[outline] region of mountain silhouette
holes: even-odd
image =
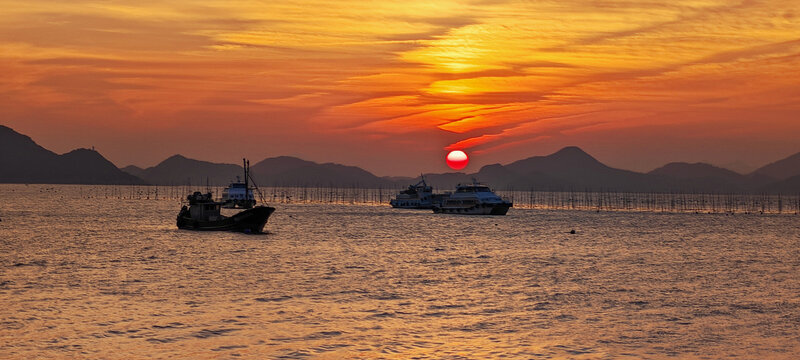
[[[131,165],[121,168],[121,170],[127,173],[140,178],[143,178],[144,169],[141,168],[137,166]]]
[[[251,166],[251,176],[258,186],[295,186],[380,187],[393,187],[396,183],[388,179],[380,178],[358,167],[329,163],[322,164],[293,157],[284,156],[265,159]],[[238,177],[243,181],[243,171],[242,166],[231,164],[214,163],[187,158],[181,155],[175,155],[152,167],[144,169],[133,166],[124,167],[124,170],[143,179],[149,183],[163,185],[203,185],[208,184],[216,186],[222,186],[227,185]]]
[[[144,169],[136,167],[127,167],[122,169],[143,179],[149,183],[159,185],[205,185],[220,186],[227,185],[238,177],[243,177],[243,168],[239,165],[215,163],[186,158],[180,154],[169,157],[155,166]]]
[[[393,181],[387,178],[380,178],[369,172],[358,167],[331,163],[320,164],[315,162],[303,160],[295,157],[281,156],[263,160],[251,166],[251,174],[259,184],[274,186],[343,186],[366,187],[385,187],[394,185]]]
[[[88,149],[77,149],[62,155],[54,153],[38,145],[29,137],[18,133],[10,128],[0,125],[0,183],[32,183],[55,184],[144,184],[143,180],[122,171],[96,151]]]
[[[756,170],[751,174],[758,175],[769,177],[779,181],[788,179],[789,178],[800,175],[800,153],[798,153],[788,157],[766,165]]]
[[[475,173],[455,172],[425,175],[426,182],[440,190],[452,190],[456,184],[470,182],[473,178],[500,190],[581,191],[671,192],[739,192],[783,194],[800,193],[800,153],[772,163],[746,175],[704,163],[669,163],[646,174],[609,167],[577,147],[569,146],[547,156],[534,156],[507,164],[492,164],[484,166]],[[155,166],[144,169],[134,166],[128,166],[120,170],[96,151],[87,149],[77,149],[62,155],[56,154],[36,144],[31,138],[0,124],[0,183],[124,184],[191,185],[209,185],[223,186],[243,175],[242,166],[234,164],[215,163],[187,158],[181,155],[171,156]],[[318,163],[288,156],[279,156],[263,160],[251,166],[251,175],[259,186],[310,186],[403,188],[420,180],[410,177],[379,177],[358,167],[332,163]]]
[[[800,195],[800,174],[789,178],[772,183],[757,190],[757,192],[762,193],[776,194],[795,195]]]
[[[513,162],[504,166],[486,166],[474,175],[478,178],[504,185],[521,190],[535,189],[533,190],[574,191],[594,190],[645,191],[665,188],[665,181],[659,177],[651,176],[631,171],[612,168],[600,162],[579,148],[575,147],[566,147],[550,155],[544,156],[536,156]]]
[[[671,163],[647,173],[641,173],[609,167],[577,147],[566,147],[550,155],[529,157],[506,165],[496,164],[486,165],[475,173],[455,172],[425,175],[426,182],[441,191],[451,190],[459,183],[467,183],[475,179],[500,190],[578,191],[680,192],[772,192],[769,185],[775,182],[774,178],[758,174],[742,175],[729,170],[706,164]],[[421,178],[401,177],[379,177],[358,167],[331,163],[318,163],[289,156],[279,156],[259,161],[251,166],[251,174],[258,186],[309,186],[401,188],[417,182]],[[186,158],[176,154],[153,168],[143,169],[134,166],[126,167],[126,171],[154,184],[169,185],[185,184],[204,185],[207,177],[211,185],[224,185],[242,174],[242,166],[230,164],[218,164]],[[781,184],[781,188],[791,188],[793,183],[789,181]]]
[[[513,162],[507,165],[495,164],[483,166],[478,172],[470,174],[456,173],[426,175],[427,182],[439,188],[451,189],[458,183],[470,182],[473,178],[502,190],[587,191],[664,192],[738,192],[787,193],[800,191],[800,179],[792,178],[777,182],[773,177],[758,173],[743,175],[730,170],[703,163],[671,163],[647,173],[642,173],[612,168],[602,163],[578,147],[570,146],[546,156],[536,156]],[[787,160],[776,162],[779,166],[790,168],[793,156]],[[414,183],[418,178],[408,182]]]
[[[736,179],[742,176],[742,175],[733,171],[715,166],[705,163],[695,163],[673,162],[651,171],[649,174],[654,174],[668,176],[673,178],[682,179],[713,178],[715,177],[724,178]]]
[[[669,178],[673,180],[671,188],[676,191],[705,192],[736,192],[745,190],[754,186],[764,185],[757,180],[730,170],[718,167],[705,163],[693,163],[675,162],[667,164],[648,173],[651,175],[657,175]]]
[[[670,163],[647,174],[663,176],[672,179],[673,183],[669,187],[669,191],[700,192],[738,192],[784,194],[800,192],[800,153],[782,159],[764,166],[746,175],[740,174],[727,169],[703,163]]]

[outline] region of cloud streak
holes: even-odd
[[[254,143],[219,154],[197,150],[197,155],[221,162],[248,150],[256,156],[292,154],[320,160],[359,164],[380,173],[415,173],[443,168],[440,152],[458,147],[475,153],[474,164],[511,160],[568,145],[579,145],[618,155],[620,166],[639,163],[636,157],[662,152],[667,145],[688,141],[681,131],[709,131],[727,120],[737,128],[717,134],[738,134],[761,108],[766,118],[759,119],[771,131],[754,131],[762,143],[796,127],[800,58],[800,5],[795,1],[675,1],[667,2],[566,0],[562,1],[420,1],[394,2],[252,1],[94,2],[7,1],[0,27],[0,92],[6,121],[64,151],[74,145],[50,133],[77,133],[79,128],[92,128],[108,137],[109,156],[122,163],[149,164],[168,154],[151,153],[146,160],[135,157],[136,150],[121,145],[117,134],[157,130],[180,144],[187,125],[203,140],[237,137],[242,126],[264,136],[277,132],[266,151]],[[396,158],[399,152],[421,160],[389,164],[381,159]],[[667,129],[649,144],[633,140],[649,136],[656,129]],[[639,152],[622,151],[636,146],[646,146]],[[112,124],[103,123],[110,113],[115,117]],[[794,144],[783,139],[786,150]]]

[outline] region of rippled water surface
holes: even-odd
[[[467,217],[370,205],[278,204],[265,235],[190,232],[175,228],[175,216],[180,206],[175,200],[123,200],[87,197],[92,187],[0,185],[0,352],[1,358],[286,358],[291,359],[386,358],[390,359],[443,358],[799,358],[800,348],[800,217],[794,215],[659,214],[638,212],[547,211],[511,209],[505,217]]]

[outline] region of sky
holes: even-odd
[[[116,165],[152,166],[174,154],[216,162],[237,163],[244,155],[254,160],[283,155],[359,166],[378,175],[405,175],[448,171],[444,158],[449,149],[462,149],[470,155],[469,173],[485,165],[552,153],[565,146],[578,146],[609,166],[645,172],[672,161],[708,162],[744,172],[800,151],[800,0],[746,1],[724,0],[685,1],[577,0],[537,1],[225,1],[88,1],[0,0],[0,121],[57,153],[93,146]]]

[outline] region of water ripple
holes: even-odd
[[[80,198],[76,187],[0,185],[0,213],[0,351],[4,358],[270,358],[274,359],[345,358],[385,359],[584,358],[800,358],[800,276],[800,225],[794,215],[671,214],[525,210],[513,209],[503,218],[440,216],[424,211],[400,211],[383,206],[302,204],[280,205],[268,224],[269,235],[255,237],[232,233],[199,233],[174,229],[174,216],[180,205],[171,200],[109,200]],[[55,195],[62,206],[45,208],[31,204],[49,203]]]

